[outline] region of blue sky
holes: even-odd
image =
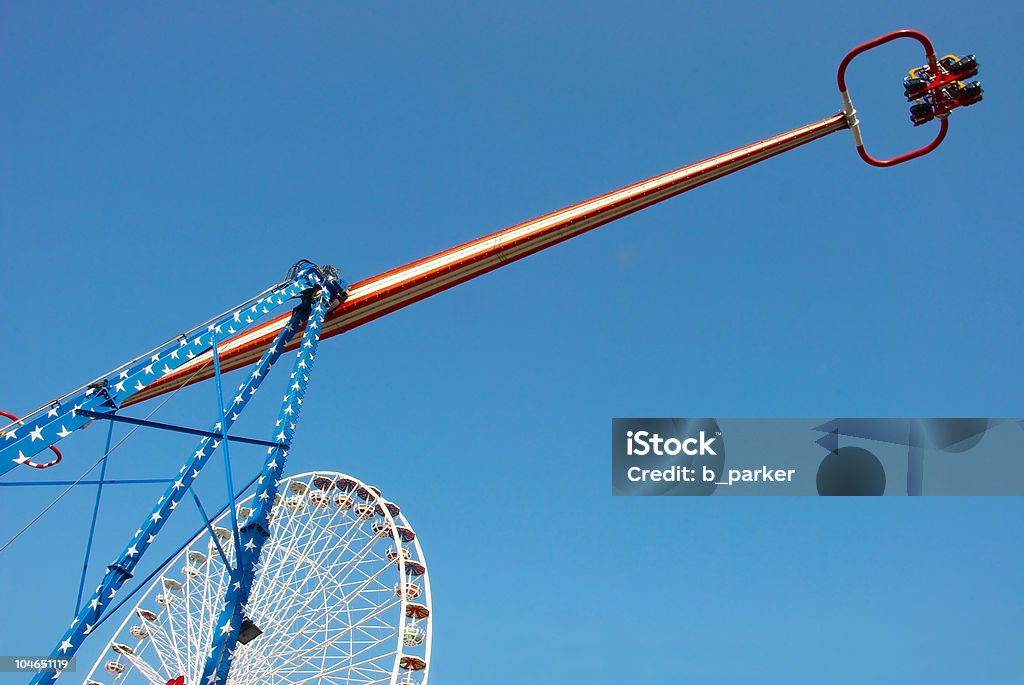
[[[0,285],[4,296],[0,409],[23,413],[276,282],[299,257],[335,264],[353,281],[613,188],[837,112],[834,69],[847,48],[905,24],[928,32],[942,52],[978,52],[987,101],[953,116],[948,140],[933,156],[882,171],[861,164],[845,131],[599,230],[323,344],[288,470],[338,469],[375,483],[409,515],[423,539],[435,594],[435,682],[746,682],[1011,683],[1018,677],[1023,614],[1020,499],[899,499],[887,500],[611,498],[607,436],[613,416],[1020,416],[1022,313],[1019,88],[1015,88],[1022,10],[1005,2],[969,8],[958,2],[825,4],[533,3],[226,5],[0,5]],[[0,557],[0,653],[47,653],[73,609],[92,492],[76,492]],[[930,132],[910,128],[899,80],[921,57],[909,43],[863,58],[849,77],[869,142],[882,156],[922,144]],[[141,487],[108,492],[97,538],[94,571],[115,555],[158,494]],[[115,477],[160,477],[176,468],[190,441],[149,435],[124,447],[110,465]],[[0,529],[8,538],[42,506],[51,490],[20,488],[0,495]],[[73,478],[96,459],[103,437],[95,426],[64,442],[65,463],[48,478]],[[185,392],[158,416],[201,424],[215,411],[212,386]],[[161,549],[170,551],[197,520],[190,512],[167,527]],[[259,434],[273,406],[258,407],[240,432]],[[222,475],[207,473],[204,498],[224,497]],[[235,454],[236,480],[257,462]],[[99,636],[80,653],[90,664],[102,642]]]

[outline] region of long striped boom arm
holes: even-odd
[[[459,284],[689,190],[847,127],[847,117],[840,113],[830,117],[672,171],[648,179],[477,239],[352,285],[344,302],[330,313],[324,325],[322,338],[335,336]],[[219,348],[223,370],[234,370],[254,363],[288,319],[280,316],[226,341]],[[143,401],[191,383],[210,378],[213,374],[208,351],[154,382],[127,400],[125,406]],[[295,348],[301,339],[301,330],[289,343],[289,349]]]

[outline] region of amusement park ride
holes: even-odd
[[[837,79],[844,110],[817,121],[571,206],[348,286],[331,267],[299,262],[282,283],[19,419],[12,416],[0,435],[0,476],[20,466],[47,469],[62,461],[56,443],[97,419],[194,434],[200,439],[152,509],[54,647],[52,659],[73,657],[85,638],[120,605],[113,602],[178,504],[191,493],[191,486],[215,452],[236,441],[267,447],[262,470],[235,498],[255,483],[255,491],[244,503],[232,498],[215,521],[203,513],[204,527],[175,557],[184,563],[178,581],[168,569],[154,586],[156,609],[137,605],[122,627],[126,642],[112,642],[97,663],[116,682],[199,684],[291,682],[280,663],[307,663],[299,681],[426,683],[429,654],[429,588],[418,540],[397,506],[383,499],[378,490],[339,473],[325,472],[285,478],[284,467],[319,342],[602,225],[842,129],[851,129],[859,156],[873,166],[893,166],[932,152],[946,136],[951,111],[982,99],[980,84],[963,82],[978,73],[975,56],[938,58],[928,37],[914,30],[899,30],[854,48],[840,63]],[[924,49],[926,64],[912,70],[903,84],[915,127],[937,118],[940,128],[934,140],[923,148],[887,160],[868,154],[844,74],[853,59],[866,51],[902,37],[918,41]],[[321,628],[339,637],[329,644],[316,643],[316,662],[292,642],[292,633],[314,633],[274,618],[273,598],[294,584],[295,556],[315,557],[337,594],[330,614],[349,615],[341,624]],[[129,406],[213,377],[222,409],[205,430],[159,423],[123,414]],[[282,354],[297,349],[271,439],[259,440],[232,435],[231,428]],[[234,393],[223,395],[222,374],[250,365],[254,367]],[[60,670],[39,671],[31,683],[54,683]],[[341,530],[334,545],[311,551],[334,530]],[[376,541],[391,545],[384,554],[376,551]],[[48,449],[56,456],[46,461],[36,456]],[[281,308],[291,309],[275,318],[265,318]],[[354,573],[362,584],[345,580]],[[292,631],[275,639],[274,631]]]

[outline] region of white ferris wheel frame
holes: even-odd
[[[375,685],[379,683],[428,685],[432,636],[432,608],[429,576],[418,534],[405,545],[398,529],[414,530],[400,509],[394,514],[373,486],[342,473],[328,470],[308,472],[281,479],[279,500],[272,511],[271,532],[260,560],[247,614],[270,634],[255,638],[253,650],[229,674],[228,685],[257,685],[246,676],[267,676],[257,670],[256,650],[268,647],[265,638],[275,637],[274,647],[289,637],[280,630],[273,631],[275,613],[290,609],[288,630],[293,629],[303,609],[312,604],[316,592],[340,614],[345,613],[351,620],[353,601],[361,599],[370,607],[366,589],[376,581],[375,593],[394,589],[379,578],[386,575],[402,586],[414,580],[420,585],[420,596],[412,597],[404,589],[391,593],[398,601],[381,601],[376,610],[354,623],[346,623],[338,635],[321,645],[317,653],[323,652],[320,671],[299,679],[272,681],[294,685],[335,683]],[[144,682],[164,684],[169,676],[186,675],[186,685],[198,685],[195,680],[202,667],[223,598],[228,574],[208,531],[200,532],[164,567],[128,613],[94,663],[85,680],[110,685],[125,683],[134,670]],[[280,571],[286,566],[275,556],[282,553],[295,560],[320,564],[331,551],[347,555],[340,567],[348,572],[340,580],[340,588],[377,547],[390,543],[396,552],[394,561],[379,553],[369,558],[380,569],[362,579],[356,593],[325,593],[323,581],[299,607],[284,605],[288,593],[268,597],[267,567]],[[394,650],[326,672],[327,649],[347,634],[351,661],[367,650],[387,644],[385,637],[356,653],[353,636],[367,621],[397,610],[397,626],[377,624],[370,627],[391,632]],[[141,620],[140,610],[156,613],[160,623],[184,622],[184,655],[177,640],[170,641],[163,626],[141,639],[131,635],[131,626],[157,627],[157,623]],[[329,530],[338,522],[346,527],[338,539],[345,547],[320,548],[311,558],[298,549],[312,532]],[[389,676],[376,679],[352,678],[352,669],[394,655]],[[320,476],[335,482],[348,478],[356,485],[345,494],[334,488],[319,490],[312,483]],[[426,607],[427,617],[412,621],[407,614],[411,598]],[[408,629],[417,628],[425,633],[421,644],[409,647],[404,641]],[[375,509],[372,518],[360,518],[354,513],[361,503],[360,489],[367,493],[364,505]],[[403,657],[419,657],[425,665],[420,671],[402,669]],[[230,532],[221,541],[221,547],[230,561],[234,552]],[[302,563],[293,563],[290,575],[280,589],[293,585]],[[110,660],[126,665],[122,674],[110,674],[105,668]],[[215,531],[231,520],[227,510],[211,522]],[[313,492],[325,493],[327,506],[317,506],[311,501]],[[184,590],[202,582],[203,597],[195,598]],[[191,552],[201,552],[207,559],[197,568],[189,558]],[[197,577],[186,579],[182,572],[187,565],[200,570]],[[423,567],[422,575],[414,576],[407,569],[414,561]],[[198,617],[187,609],[193,601],[203,600]],[[345,496],[354,501],[347,507],[337,506],[334,498]],[[372,530],[371,521],[384,520],[387,526],[378,533]],[[160,661],[156,669],[142,657],[148,652]],[[254,500],[252,495],[238,502],[238,509],[244,509]],[[305,505],[296,512],[287,508],[297,498]],[[158,596],[170,596],[170,605],[157,604]],[[182,585],[179,591],[168,590],[168,583]],[[358,541],[363,546],[354,552],[349,546]],[[327,521],[317,514],[330,511]],[[297,482],[302,495],[292,489]],[[398,550],[409,549],[408,558]],[[114,647],[127,644],[129,651]],[[309,648],[292,652],[307,654]]]

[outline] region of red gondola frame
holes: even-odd
[[[911,152],[889,159],[877,159],[866,151],[859,129],[859,122],[856,118],[856,112],[849,97],[845,78],[846,70],[854,58],[865,52],[895,40],[903,38],[913,39],[920,43],[924,49],[930,71],[935,74],[939,73],[936,53],[929,38],[923,33],[910,29],[902,29],[881,36],[856,47],[848,53],[840,63],[837,73],[837,83],[844,102],[844,111],[853,134],[859,155],[867,163],[877,167],[890,167],[926,155],[938,147],[946,136],[948,129],[948,119],[944,116],[939,117],[940,129],[935,138],[927,145]]]

